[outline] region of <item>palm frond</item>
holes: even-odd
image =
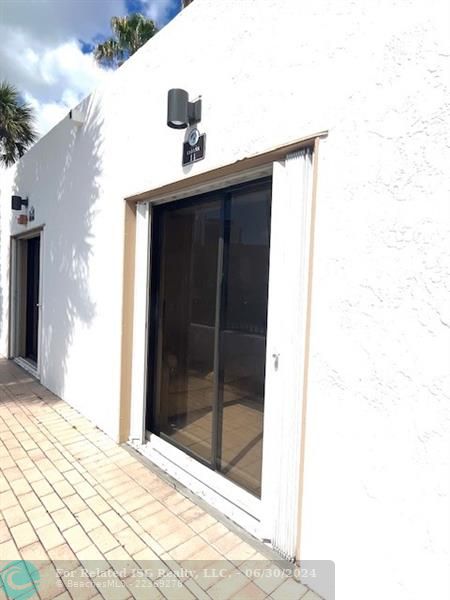
[[[10,166],[19,159],[38,137],[34,127],[34,113],[32,107],[21,99],[18,91],[14,86],[4,81],[0,83],[0,163],[6,166]]]
[[[99,63],[111,67],[120,66],[127,58],[133,54],[152,37],[158,32],[155,24],[152,20],[148,19],[139,13],[134,13],[124,17],[113,17],[111,20],[111,28],[113,33],[113,37],[98,45],[94,52],[94,56]]]

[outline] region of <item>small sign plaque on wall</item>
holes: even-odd
[[[187,141],[183,143],[183,147],[182,166],[185,166],[203,159],[205,155],[205,134],[199,134],[198,129],[193,129],[189,134]]]

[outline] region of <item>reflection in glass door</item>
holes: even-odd
[[[266,328],[269,255],[271,187],[270,179],[261,182],[220,191],[185,201],[176,202],[154,208],[152,240],[152,288],[149,366],[149,407],[147,411],[147,428],[257,496],[261,494],[261,484]]]

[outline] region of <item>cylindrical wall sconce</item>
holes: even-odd
[[[194,102],[189,102],[188,92],[182,89],[175,88],[169,90],[168,95],[167,124],[170,127],[176,129],[185,129],[191,124],[199,122],[201,119],[201,101],[200,99]]]

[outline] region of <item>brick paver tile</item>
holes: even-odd
[[[81,563],[89,573],[100,573],[106,570],[110,569],[109,563],[105,559],[102,554],[97,547],[92,544],[77,553],[77,557]]]
[[[127,600],[130,596],[130,592],[126,586],[117,576],[110,574],[107,576],[101,574],[92,578],[95,585],[102,596],[107,600]]]
[[[84,481],[77,484],[76,489],[77,493],[85,500],[91,498],[96,495],[96,491],[95,490],[87,481]]]
[[[129,512],[131,512],[143,506],[148,500],[148,493],[144,489],[139,486],[134,485],[134,486],[127,490],[123,493],[115,497],[116,501],[122,506]]]
[[[74,488],[66,481],[60,481],[58,482],[57,482],[53,485],[54,489],[60,498],[65,498],[65,497],[73,495],[75,492]]]
[[[3,470],[10,468],[15,466],[15,463],[13,459],[9,456],[2,456],[4,457],[0,457],[0,469]]]
[[[296,600],[301,598],[305,595],[308,590],[308,588],[300,583],[291,578],[289,578],[283,583],[274,591],[271,593],[271,597],[275,600],[284,600],[287,598],[292,598]]]
[[[199,507],[195,506],[196,505],[192,506],[192,502],[191,505],[188,509],[179,514],[179,517],[185,522],[189,524],[191,522],[206,515],[205,511]]]
[[[76,486],[76,484],[82,482],[83,478],[81,474],[76,470],[75,469],[71,469],[71,470],[65,472],[65,477],[71,484]]]
[[[227,555],[237,546],[242,543],[242,539],[232,532],[229,531],[224,535],[212,542],[214,547],[220,551],[223,555]]]
[[[91,545],[91,541],[83,529],[78,525],[77,525],[63,532],[65,538],[74,552],[77,553],[81,550]]]
[[[19,460],[23,458],[27,458],[27,454],[25,450],[22,449],[24,448],[18,447],[11,447],[10,450],[10,455],[12,459],[16,461]]]
[[[145,504],[141,507],[132,511],[131,514],[135,519],[139,521],[144,519],[158,512],[159,512],[163,509],[163,505],[159,502],[155,500],[148,501],[148,499]]]
[[[26,515],[20,506],[17,504],[10,507],[3,511],[3,516],[9,528],[10,528],[23,523],[27,521]]]
[[[64,543],[64,540],[61,534],[55,525],[52,523],[50,524],[35,530],[43,545],[46,550],[49,550]]]
[[[192,579],[188,580],[184,582],[185,587],[189,589],[193,594],[196,599],[201,600],[210,600],[210,599],[209,595]]]
[[[6,491],[1,493],[0,494],[0,510],[2,511],[18,503],[15,495],[12,491]]]
[[[33,542],[37,542],[37,537],[31,525],[30,525],[28,521],[26,522],[11,528],[11,533],[18,548],[20,549],[33,543]]]
[[[208,545],[205,548],[198,550],[194,557],[196,562],[197,566],[205,567],[210,565],[213,561],[218,561],[223,558],[218,551]]]
[[[169,573],[155,581],[155,585],[157,585],[165,597],[169,600],[188,600],[195,599],[195,597],[182,583],[173,573]]]
[[[96,515],[100,515],[110,510],[109,504],[99,495],[95,495],[88,498],[87,497],[86,502]]]
[[[162,507],[162,509],[148,516],[138,520],[143,529],[151,533],[165,523],[169,522],[174,519],[174,515],[169,512]]]
[[[49,514],[42,505],[38,507],[27,511],[27,516],[34,528],[37,529],[49,524],[53,522]]]
[[[55,468],[66,476],[67,471],[70,471],[72,468],[72,464],[68,461],[66,459],[62,458],[62,459],[55,460],[54,463]]]
[[[22,479],[24,476],[21,470],[14,466],[14,467],[9,468],[3,470],[3,475],[5,480],[10,482],[10,483],[18,479]]]
[[[165,503],[171,511],[173,513],[177,515],[185,514],[189,510],[195,508],[199,509],[193,503],[192,501],[184,497],[178,492],[174,496],[163,499]],[[172,500],[169,504],[168,502],[168,498]]]
[[[136,600],[155,600],[164,599],[164,597],[152,581],[148,578],[136,576],[132,576],[124,580],[130,594]]]
[[[55,485],[56,483],[61,481],[64,479],[63,476],[56,468],[52,467],[53,468],[46,469],[42,472],[51,485]]]
[[[35,542],[27,546],[20,549],[21,558],[33,562],[39,562],[39,566],[41,566],[45,563],[50,562],[49,557],[45,550],[40,542]]]
[[[82,567],[78,567],[77,569],[66,571],[61,577],[67,589],[72,597],[77,600],[90,600],[95,597],[98,598],[98,593],[97,589],[91,580],[86,577],[85,571]]]
[[[60,509],[53,512],[51,516],[54,521],[60,530],[63,531],[74,526],[78,524],[77,521],[69,510],[65,507]]]
[[[52,600],[66,591],[65,587],[53,565],[50,564],[39,569],[40,579],[38,589],[38,593],[41,600]]]
[[[205,569],[205,565],[196,567],[196,582],[202,589],[207,590],[224,579],[229,573],[236,571],[235,567],[229,562],[225,560],[219,554],[220,560],[216,561],[208,561]],[[242,587],[233,591],[234,594]]]
[[[33,491],[30,491],[29,493],[17,497],[24,511],[28,511],[40,506],[41,506],[39,499]]]
[[[195,534],[189,527],[185,526],[181,527],[177,527],[175,531],[171,533],[167,536],[163,538],[158,539],[158,543],[166,550],[168,551],[182,544],[194,536]]]
[[[136,553],[145,548],[145,543],[141,539],[131,528],[127,528],[117,533],[116,536],[120,543],[131,556],[135,555]]]
[[[216,583],[210,588],[208,590],[208,594],[215,600],[222,600],[225,598],[231,598],[250,583],[249,579],[243,574],[237,571],[232,571],[229,576],[222,579]],[[286,595],[288,596],[284,596],[283,600],[291,599],[294,600],[292,596]]]
[[[80,524],[87,533],[101,526],[102,524],[100,520],[94,513],[90,508],[87,508],[79,513],[75,516]]]
[[[9,491],[10,489],[10,487],[8,483],[8,481],[0,472],[0,493],[2,492]]]
[[[239,544],[226,554],[227,558],[235,564],[239,565],[248,560],[252,558],[257,556],[255,548],[246,542],[242,542]],[[257,561],[257,558],[252,559]]]
[[[110,565],[115,569],[121,579],[123,579],[129,576],[138,570],[138,565],[132,558],[125,550],[122,546],[119,546],[105,554],[105,557]]]
[[[201,535],[207,542],[212,543],[230,531],[222,524],[217,522],[215,524],[205,530],[201,532]]]
[[[51,513],[64,507],[64,503],[57,494],[54,492],[47,495],[41,497],[41,501],[47,510],[47,511]]]
[[[144,568],[143,565],[151,561],[160,561],[159,556],[153,552],[150,548],[144,547],[143,549],[133,555],[133,559],[140,565]]]
[[[29,484],[27,480],[23,477],[22,478],[14,480],[15,481],[10,482],[10,486],[15,494],[16,494],[16,496],[22,495],[32,491],[32,489]]]
[[[100,515],[100,519],[109,530],[112,533],[116,533],[127,527],[127,524],[115,511],[111,510]]]
[[[23,473],[25,477],[30,484],[34,483],[43,479],[43,476],[39,469],[35,467],[33,467],[33,468],[25,470]]]
[[[10,539],[11,539],[11,536],[7,525],[5,521],[4,520],[0,520],[0,543],[1,543]]]
[[[81,497],[76,494],[64,498],[65,503],[71,511],[72,513],[76,514],[87,509],[87,505]]]
[[[11,539],[0,544],[0,570],[9,562],[15,560],[20,560],[20,554],[13,540]]]
[[[206,548],[208,548],[208,544],[199,536],[195,536],[182,544],[176,547],[170,551],[170,556],[176,560],[185,560],[194,556]]]
[[[321,600],[321,598],[314,592],[312,590],[308,590],[308,591],[305,595],[301,597],[301,600]]]
[[[17,466],[23,471],[30,469],[34,467],[34,464],[32,460],[27,456],[16,461]]]
[[[31,483],[31,485],[35,493],[36,493],[38,497],[41,497],[52,493],[53,489],[48,482],[44,479],[41,479]]]
[[[63,544],[49,550],[48,553],[49,556],[52,560],[56,568],[68,570],[74,569],[79,565],[79,561],[71,549],[67,544]]]
[[[158,540],[167,536],[176,531],[179,531],[187,527],[179,518],[173,515],[169,516],[171,512],[163,510],[155,515],[150,519],[145,520],[147,526],[151,532],[152,537]]]
[[[56,597],[54,600],[72,600],[72,599],[69,593],[66,591]]]
[[[236,594],[232,596],[232,600],[263,600],[268,596],[261,589],[252,582],[250,582],[244,587],[236,593]]]
[[[204,531],[216,523],[216,519],[209,514],[205,514],[200,517],[189,522],[189,525],[195,532],[200,533]]]
[[[89,535],[92,540],[102,553],[106,553],[119,545],[118,540],[110,533],[106,527],[102,525],[102,526],[95,529],[90,532]]]

